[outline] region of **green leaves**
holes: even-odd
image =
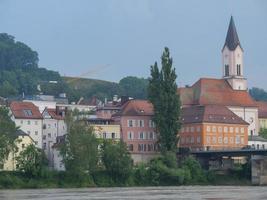
[[[2,165],[7,158],[10,152],[14,150],[16,147],[15,143],[16,135],[16,131],[17,129],[14,122],[10,119],[9,112],[9,110],[8,109],[4,107],[0,107],[0,165]]]
[[[42,176],[42,173],[44,169],[47,165],[48,163],[46,158],[42,150],[35,147],[34,144],[30,144],[22,151],[21,151],[19,155],[16,159],[18,168],[17,169],[22,172],[26,174],[29,177],[35,177]]]
[[[112,178],[116,183],[125,183],[128,179],[130,176],[132,172],[133,162],[129,153],[127,150],[126,144],[122,141],[118,143],[114,143],[106,141],[105,140],[102,149],[102,161],[105,167],[107,172]]]
[[[180,128],[180,124],[179,120],[180,114],[180,101],[179,97],[177,93],[176,76],[175,70],[172,66],[172,59],[170,56],[169,50],[166,46],[162,55],[161,60],[162,67],[160,71],[156,62],[152,67],[151,65],[151,78],[149,79],[148,92],[148,98],[154,106],[154,117],[153,119],[156,125],[156,128],[159,135],[159,139],[160,147],[162,152],[171,151],[176,151],[178,139],[177,135]]]

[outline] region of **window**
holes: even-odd
[[[236,144],[240,144],[240,136],[236,136],[235,141]]]
[[[28,120],[27,123],[29,125],[32,123]]]
[[[138,126],[139,127],[144,127],[144,120],[137,120]]]
[[[35,125],[38,125],[38,121],[35,121]]]
[[[105,132],[103,132],[103,138],[106,139],[107,137],[107,133]]]
[[[22,144],[22,148],[25,148],[25,144]]]
[[[189,144],[190,142],[190,138],[188,137],[186,137],[186,143]]]
[[[213,126],[212,128],[212,132],[214,132],[214,134],[217,130],[216,126]]]
[[[185,142],[185,141],[184,137],[181,137],[181,144],[184,144]]]
[[[197,143],[200,143],[201,139],[199,135],[197,138]]]
[[[210,143],[210,136],[207,136],[206,141],[207,139],[207,143]]]
[[[138,151],[144,151],[144,144],[138,144]]]
[[[38,141],[35,141],[35,145],[38,145]]]
[[[38,135],[38,131],[35,131],[35,135]]]
[[[221,145],[222,141],[222,137],[218,137],[218,143],[220,143]]]
[[[228,137],[224,137],[224,144],[228,144]]]
[[[222,127],[218,127],[218,132],[221,133],[222,133]]]
[[[43,143],[43,148],[46,149],[46,143]]]
[[[154,135],[153,131],[152,133],[151,131],[149,134],[149,139],[153,139]]]
[[[207,132],[210,132],[210,126],[207,126]]]
[[[229,76],[229,65],[225,65],[225,76]]]
[[[127,134],[128,136],[129,141],[130,140],[134,139],[134,133],[132,132],[128,132]]]
[[[241,144],[244,144],[244,139],[245,138],[241,137]]]
[[[43,135],[43,140],[46,140],[46,135]]]
[[[148,144],[147,147],[148,152],[149,151],[153,151],[153,144]]]
[[[128,127],[134,127],[134,120],[128,120]]]
[[[139,134],[139,139],[145,139],[144,134],[145,133],[141,132]]]
[[[230,137],[230,143],[233,144],[234,142],[234,138],[232,137]]]
[[[237,133],[239,133],[239,128],[237,126],[235,129],[236,134]]]
[[[24,115],[27,116],[32,116],[32,111],[28,109],[24,109],[26,110],[23,110]]]
[[[51,124],[48,124],[48,128],[51,128]]]
[[[244,128],[242,128],[240,129],[241,133],[244,133]]]
[[[20,124],[23,124],[23,120],[22,121],[21,119]]]
[[[192,126],[190,129],[191,132],[194,132],[195,130],[194,126],[193,128]]]
[[[48,133],[48,138],[51,138],[51,133]]]
[[[233,133],[233,129],[234,131],[233,127],[230,127],[230,133]]]
[[[224,133],[227,133],[228,131],[228,127],[224,127]]]
[[[201,132],[199,131],[201,130],[199,126],[197,128],[197,132]]]
[[[212,139],[212,143],[216,144],[217,142],[217,137],[213,136]]]
[[[237,64],[237,75],[240,76],[241,76],[241,65],[239,64]]]
[[[191,139],[191,143],[194,143],[194,137],[192,135]]]
[[[115,135],[116,135],[114,132],[110,135],[112,135],[112,139],[115,139]]]
[[[131,151],[133,151],[133,144],[129,144],[128,146],[128,150]]]

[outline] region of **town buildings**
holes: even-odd
[[[38,108],[33,103],[29,102],[21,102],[15,101],[10,104],[10,110],[12,115],[11,119],[15,122],[16,126],[18,127],[32,138],[37,148],[42,148],[42,140],[43,122],[43,118]]]
[[[181,117],[182,127],[180,131],[180,147],[185,148],[190,148],[191,150],[198,151],[211,150],[240,149],[244,147],[248,144],[248,128],[249,124],[235,114],[224,106],[212,105],[204,105],[206,106],[196,105],[198,106],[185,107],[182,109],[182,113]]]
[[[112,119],[114,119],[115,123],[120,124],[121,128],[121,138],[127,145],[130,152],[135,163],[141,162],[145,162],[157,155],[158,149],[157,139],[157,135],[155,131],[155,125],[152,120],[153,112],[153,108],[152,104],[145,100],[129,100],[123,104],[120,111],[112,115]]]
[[[17,149],[16,151],[11,151],[8,156],[8,157],[5,161],[3,166],[0,166],[0,170],[11,171],[12,171],[16,170],[17,166],[16,157],[28,146],[35,143],[34,142],[33,139],[27,134],[21,130],[19,130],[15,132],[17,137],[15,141],[15,142]]]

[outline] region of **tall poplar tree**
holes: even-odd
[[[151,66],[151,76],[149,79],[148,93],[148,97],[149,101],[153,104],[154,108],[154,115],[153,119],[156,125],[156,129],[159,137],[159,142],[160,148],[162,153],[169,151],[175,152],[177,148],[178,138],[177,134],[180,128],[180,120],[179,122],[180,114],[180,99],[177,93],[177,89],[175,68],[172,67],[173,62],[170,56],[169,50],[166,46],[161,57],[161,62],[162,68],[159,70],[157,62]]]

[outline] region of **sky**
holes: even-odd
[[[156,61],[160,62],[160,57],[165,46],[169,47],[178,76],[177,80],[178,86],[191,85],[201,77],[222,78],[221,50],[224,43],[230,18],[233,15],[241,44],[244,50],[244,67],[245,75],[248,80],[249,87],[258,87],[267,89],[267,0],[226,0],[222,1],[206,0],[112,0],[18,0],[0,0],[0,31],[15,36],[16,40],[24,42],[39,54],[39,66],[60,72],[61,75],[70,76],[77,76],[100,79],[118,82],[122,77],[129,76],[148,77],[150,73],[150,66]]]

